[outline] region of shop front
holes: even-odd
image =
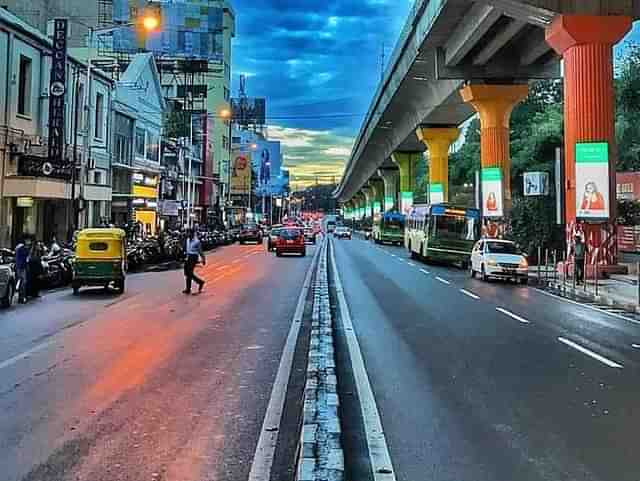
[[[152,174],[137,172],[132,175],[132,197],[131,204],[133,211],[133,220],[141,226],[141,232],[143,236],[155,236],[158,231],[158,186],[159,178],[157,174]]]

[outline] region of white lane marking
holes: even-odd
[[[529,324],[531,322],[505,309],[497,307],[496,310],[520,322],[525,324]]]
[[[322,248],[316,250],[306,275],[283,351],[265,415],[253,459],[248,479],[250,481],[263,481],[269,479],[274,458],[285,400],[297,342],[302,321],[306,299],[310,288],[313,270]]]
[[[21,360],[26,358],[32,354],[41,350],[47,347],[54,342],[50,340],[35,346],[34,347],[15,356],[4,361],[0,362],[0,369],[8,367],[20,361]]]
[[[430,273],[430,272],[424,269],[420,269],[421,272],[427,275],[431,274]]]
[[[367,442],[372,473],[374,481],[395,481],[396,479],[382,424],[376,402],[367,373],[357,337],[354,330],[342,283],[335,259],[334,250],[330,249],[330,258],[343,325],[355,383],[358,394]]]
[[[639,349],[640,349],[640,344],[632,344],[632,348]]]
[[[436,277],[437,280],[444,284],[448,285],[452,284],[450,282],[440,277]]]
[[[472,298],[478,300],[481,298],[471,292],[464,289],[460,289],[460,292],[467,296]]]
[[[415,267],[415,264],[411,262],[407,262],[408,265],[414,267]]]
[[[231,263],[233,264],[238,263],[243,261],[243,259],[235,259],[237,260],[233,260]]]
[[[595,311],[615,317],[636,324],[640,325],[640,321],[618,314],[604,310],[594,306],[585,304],[569,299],[567,299],[537,288],[533,289],[543,294],[557,299],[563,301]]]
[[[397,255],[393,254],[389,254],[393,257],[396,257],[397,259]]]
[[[617,368],[621,369],[623,366],[615,362],[580,345],[572,341],[562,337],[558,337],[558,340],[562,343],[571,347],[577,350],[586,355],[591,357],[612,368]]]

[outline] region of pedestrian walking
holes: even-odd
[[[31,248],[29,255],[27,267],[27,287],[28,285],[27,296],[30,297],[36,298],[40,297],[41,281],[41,277],[43,272],[42,259],[44,248],[40,242],[33,242]]]
[[[196,276],[194,270],[200,259],[205,266],[206,262],[206,259],[203,253],[202,245],[196,234],[195,229],[188,229],[186,243],[186,258],[184,268],[184,272],[186,283],[186,289],[182,292],[185,294],[190,294],[193,280],[199,285],[198,293],[202,292],[205,282],[205,281]]]
[[[580,235],[576,235],[574,243],[574,259],[576,282],[578,284],[582,284],[584,281],[584,275],[586,256],[586,246],[582,239]]]
[[[27,298],[28,280],[28,260],[31,247],[31,241],[28,236],[24,236],[21,242],[16,246],[15,253],[16,272],[18,285],[18,303],[26,303]]]

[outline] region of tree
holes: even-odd
[[[618,149],[618,158],[617,171],[635,171],[640,170],[640,53],[640,44],[629,44],[617,72],[617,77],[615,82],[616,90],[616,137]]]

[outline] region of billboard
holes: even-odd
[[[401,192],[401,211],[404,216],[409,215],[413,207],[413,192]]]
[[[549,194],[549,174],[546,172],[526,172],[523,177],[524,185],[524,196],[545,196]]]
[[[277,195],[277,189],[279,182],[278,178],[281,170],[281,142],[260,140],[256,142],[256,149],[252,151],[252,165],[254,173],[256,177],[256,195],[261,196]]]
[[[481,172],[482,196],[483,216],[490,218],[498,218],[504,216],[503,201],[502,170],[496,166],[491,168],[483,168]]]
[[[137,53],[141,47],[157,56],[167,56],[173,58],[183,57],[196,60],[223,61],[223,8],[219,6],[212,6],[205,0],[175,1],[152,2],[161,15],[161,28],[154,32],[148,33],[142,41],[136,31],[141,28],[136,25],[117,26],[104,33],[96,33],[97,41],[101,46],[110,45],[115,52]],[[136,23],[149,3],[136,0],[113,0],[113,18],[116,23]]]
[[[232,160],[231,183],[230,187],[232,195],[247,195],[251,192],[252,170],[249,154],[239,149],[234,149],[232,153]]]
[[[234,121],[243,126],[254,125],[266,125],[266,98],[254,98],[242,97],[240,98],[231,98],[231,107]]]
[[[576,165],[576,218],[586,220],[608,220],[610,213],[610,197],[609,160],[608,143],[602,142],[600,143],[577,143],[575,151]]]
[[[441,183],[434,183],[430,185],[430,204],[438,204],[444,202],[444,185]]]

